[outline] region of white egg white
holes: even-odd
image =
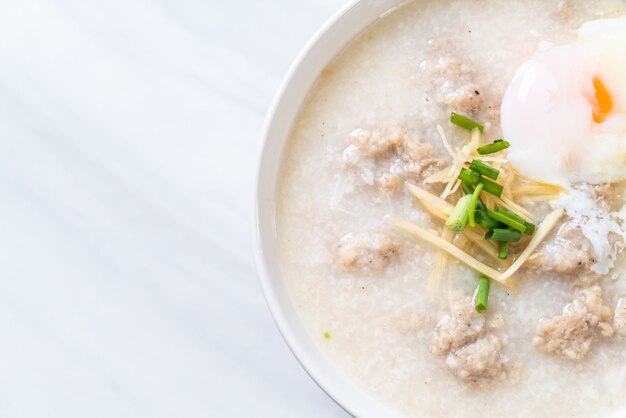
[[[568,186],[574,182],[583,181],[590,183],[616,182],[626,179],[626,17],[591,21],[580,27],[575,41],[565,45],[555,47],[537,55],[523,64],[519,69],[508,87],[501,106],[501,119],[503,135],[512,144],[507,153],[509,160],[522,173],[540,179]],[[597,103],[594,79],[599,79],[610,95],[612,105],[603,122],[596,122],[593,117],[594,107]]]

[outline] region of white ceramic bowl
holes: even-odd
[[[350,41],[353,37],[383,14],[406,1],[404,0],[358,0],[352,2],[337,13],[321,28],[303,50],[290,69],[267,117],[264,135],[264,143],[258,171],[255,222],[255,249],[261,284],[269,307],[282,335],[298,360],[309,374],[329,396],[350,413],[359,417],[393,417],[397,415],[357,387],[328,360],[305,329],[288,292],[278,261],[274,214],[277,179],[281,159],[293,122],[306,95],[322,70]]]
[[[255,221],[255,249],[261,284],[270,310],[284,338],[296,357],[308,373],[330,397],[351,414],[362,418],[377,417],[399,417],[397,413],[384,406],[360,389],[336,368],[324,355],[306,330],[296,311],[283,278],[278,260],[274,215],[276,188],[281,157],[294,120],[307,93],[323,69],[350,41],[354,36],[379,17],[407,0],[355,0],[337,13],[321,28],[303,50],[290,69],[268,115],[264,133],[264,144],[258,170]],[[625,417],[626,411],[618,411],[612,418]]]

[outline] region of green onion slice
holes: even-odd
[[[507,229],[501,228],[495,228],[488,231],[485,235],[485,239],[488,240],[515,242],[519,241],[521,237],[521,232],[516,230]]]
[[[459,174],[458,179],[472,186],[477,186],[481,181],[481,174],[475,171],[466,169],[467,168],[462,168]]]
[[[518,215],[513,212],[510,211],[502,208],[497,208],[496,212],[503,214],[516,221],[520,223],[524,224],[525,228],[523,232],[528,235],[532,235],[534,233],[535,229],[535,225],[529,222],[528,222]]]
[[[483,190],[495,196],[500,197],[502,193],[503,186],[493,181],[486,178],[483,178],[481,174],[476,171],[462,168],[459,174],[458,178],[462,181],[467,183],[472,186],[476,186],[480,183],[483,183]]]
[[[461,187],[464,194],[469,194],[469,195],[473,194],[474,190],[474,189],[470,184],[466,182],[462,182]]]
[[[489,294],[490,284],[490,280],[485,276],[481,274],[474,296],[474,301],[475,309],[478,313],[482,314],[486,312],[488,305]]]
[[[486,209],[482,210],[477,207],[475,214],[475,222],[479,225],[487,230],[497,228],[504,228],[507,226],[496,221],[489,217]]]
[[[502,195],[503,187],[502,185],[490,180],[482,177],[481,182],[484,186],[483,190],[486,192],[491,194],[497,197],[499,197]]]
[[[472,195],[465,195],[459,199],[451,214],[445,224],[449,228],[457,232],[460,232],[464,230],[469,220],[469,210],[471,203],[472,199]]]
[[[510,146],[509,142],[506,141],[501,139],[497,139],[499,140],[495,140],[492,144],[490,144],[477,148],[477,152],[481,155],[489,154],[498,152],[503,150],[509,147]]]
[[[503,214],[515,220],[519,223],[523,223],[525,226],[525,230],[521,232],[523,232],[528,235],[533,235],[533,234],[535,230],[535,225],[532,223],[528,222],[524,219],[518,215],[513,212],[506,209],[501,208],[497,208],[496,212]]]
[[[494,180],[497,180],[499,174],[499,170],[492,167],[486,164],[480,160],[475,159],[470,163],[469,167],[470,169],[480,173],[482,175],[490,178]]]
[[[477,128],[482,133],[484,128],[482,125],[465,116],[452,112],[451,115],[450,122],[465,129],[470,130]]]
[[[499,209],[495,211],[493,210],[488,210],[488,215],[494,220],[500,222],[513,228],[521,232],[525,232],[526,228],[525,221],[517,216],[509,212]]]
[[[503,208],[499,208],[495,210],[497,211],[496,212],[503,214],[504,214],[520,223],[526,223],[526,221],[520,216],[509,210]]]
[[[475,227],[475,213],[480,192],[483,188],[483,183],[479,183],[471,196],[470,205],[468,211],[468,216],[469,214],[468,220],[469,224],[471,227]]]
[[[474,193],[474,188],[469,184],[465,182],[462,182],[461,186],[464,193],[466,194],[470,194],[470,195]],[[478,197],[477,202],[476,210],[480,210],[485,212],[488,210],[487,209],[484,203],[480,197]]]
[[[506,241],[499,241],[498,244],[498,252],[497,254],[498,258],[503,259],[503,260],[507,258],[508,254],[508,242]]]

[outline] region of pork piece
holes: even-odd
[[[549,271],[561,274],[571,274],[582,271],[589,271],[590,267],[595,263],[595,255],[590,241],[584,236],[580,227],[574,220],[562,224],[552,238],[546,241],[539,248],[533,257],[526,262],[526,267],[536,271]]]
[[[502,373],[502,344],[499,338],[490,334],[467,345],[461,347],[456,350],[453,355],[448,355],[446,359],[446,365],[461,379],[467,381],[476,382],[494,378]]]
[[[601,209],[605,211],[610,212],[611,211],[609,201],[610,196],[615,194],[615,188],[611,184],[605,183],[592,185],[588,183],[582,182],[574,184],[573,188],[588,195],[597,205]]]
[[[404,132],[398,128],[394,128],[387,131],[371,131],[364,129],[355,129],[350,135],[352,144],[358,148],[365,157],[374,158],[379,157],[384,154],[393,151],[402,146],[404,142],[405,136]]]
[[[432,348],[432,353],[446,357],[445,364],[455,376],[469,384],[481,386],[492,380],[505,378],[510,368],[503,355],[503,344],[499,337],[491,332],[501,326],[501,317],[497,317],[493,327],[484,316],[477,313],[468,298],[454,304],[450,314],[444,315],[435,327]]]
[[[437,354],[447,354],[451,351],[469,344],[483,336],[485,329],[485,320],[484,316],[477,313],[467,300],[462,303],[458,303],[453,306],[451,313],[443,316],[435,327],[432,351]]]
[[[442,165],[442,161],[434,156],[434,152],[431,146],[416,141],[408,140],[403,145],[402,165],[406,176],[413,179],[418,179],[424,172],[433,167],[438,167]]]
[[[618,301],[615,311],[615,314],[613,320],[613,325],[614,331],[618,334],[622,336],[626,336],[626,298],[622,296]]]
[[[441,93],[445,97],[444,101],[450,110],[460,112],[466,114],[472,114],[479,110],[482,104],[482,98],[481,98],[478,85],[473,83],[467,83],[457,87],[450,87],[446,82],[441,88]]]
[[[580,9],[581,3],[576,1],[568,0],[560,0],[556,5],[556,7],[547,5],[549,7],[546,12],[552,8],[551,14],[555,19],[571,23],[575,27],[580,26],[584,21],[580,19],[583,14]]]
[[[602,208],[606,210],[610,210],[609,200],[616,195],[615,186],[610,183],[603,183],[599,184],[589,185],[593,190],[593,194],[599,203]]]
[[[527,264],[527,267],[537,270],[562,274],[587,273],[605,274],[610,271],[618,254],[622,249],[624,245],[622,237],[623,233],[618,214],[611,212],[607,197],[611,195],[611,187],[606,185],[592,185],[585,183],[579,183],[574,186],[575,191],[569,196],[563,199],[569,199],[565,206],[569,220],[562,224],[552,236],[541,245],[537,252]],[[586,280],[594,276],[586,276]],[[587,286],[592,283],[587,282]]]
[[[400,250],[400,245],[388,236],[378,232],[370,232],[363,234],[348,234],[342,237],[338,245],[338,260],[341,267],[346,271],[378,271],[382,270],[388,265],[390,261]]]
[[[362,180],[368,185],[388,191],[392,191],[398,188],[406,178],[419,180],[422,174],[431,167],[440,165],[441,161],[434,157],[434,152],[431,146],[413,139],[403,130],[397,127],[376,130],[372,131],[360,128],[353,131],[350,135],[350,144],[343,152],[342,159],[347,167],[357,170]]]
[[[606,337],[611,337],[614,333],[612,325],[613,315],[612,310],[603,304],[601,287],[596,286],[575,292],[574,300],[563,308],[562,314],[549,318],[542,318],[536,328],[536,335],[533,341],[534,346],[547,353],[560,355],[572,360],[580,360],[590,351],[594,337],[597,332]]]
[[[607,212],[620,212],[623,206],[623,199],[622,192],[619,187],[622,187],[612,183],[600,183],[602,184],[587,185],[591,190],[590,196],[596,201],[599,208]]]
[[[474,75],[470,68],[451,54],[451,48],[449,44],[441,40],[430,40],[432,59],[428,59],[420,63],[420,68],[436,88],[431,94],[440,103],[445,103],[450,111],[454,111],[468,115],[470,115],[478,111],[484,103],[483,97],[480,93],[480,87],[474,81]]]

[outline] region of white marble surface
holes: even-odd
[[[213,0],[121,0],[101,2],[72,0],[1,0],[0,5],[0,353],[0,417],[341,417],[346,416],[306,375],[281,340],[259,291],[251,247],[251,215],[253,180],[263,117],[286,69],[306,40],[346,0],[286,0],[229,2]]]

